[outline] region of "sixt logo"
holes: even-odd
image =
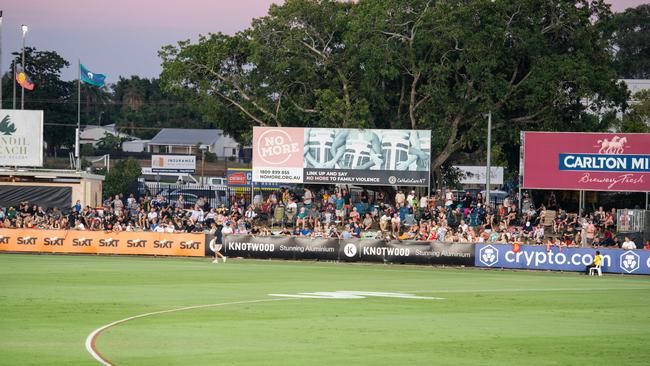
[[[154,248],[165,249],[171,249],[173,245],[174,242],[172,241],[164,240],[160,241],[156,240],[152,243],[154,243]]]
[[[52,238],[44,238],[44,245],[49,246],[63,246],[64,240],[64,238],[54,237],[50,237]]]
[[[11,238],[7,236],[0,236],[0,244],[9,244],[9,240]]]
[[[108,239],[100,239],[99,242],[99,246],[102,247],[117,247],[119,243],[119,240],[110,238],[106,238]]]
[[[191,241],[186,241],[188,242],[182,241],[181,241],[180,245],[180,249],[199,249],[199,242]]]
[[[147,241],[146,240],[136,239],[134,240],[127,240],[127,247],[132,248],[145,248],[146,246]]]
[[[92,244],[92,239],[88,238],[78,238],[80,239],[75,238],[74,237],[72,246],[81,246],[90,247]]]
[[[36,243],[36,237],[32,237],[28,236],[26,237],[18,237],[17,240],[17,244],[22,245],[35,245]]]
[[[632,251],[625,251],[620,257],[620,266],[624,271],[628,273],[632,273],[639,269],[640,265],[640,258],[638,254]]]
[[[489,267],[493,266],[498,260],[498,249],[497,249],[491,245],[487,245],[489,246],[482,247],[479,252],[479,261],[485,265]]]

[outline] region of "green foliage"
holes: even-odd
[[[611,26],[613,34],[611,43],[615,53],[615,66],[618,73],[619,77],[633,79],[645,79],[650,78],[650,4],[642,4],[635,8],[630,8],[623,12],[614,15]]]
[[[80,154],[83,156],[89,156],[93,155],[93,148],[92,144],[81,144],[80,147]]]
[[[122,193],[126,193],[130,184],[136,181],[141,174],[141,168],[137,161],[131,158],[119,160],[106,176],[104,183],[104,197]]]
[[[549,0],[458,2],[435,2],[423,0],[364,0],[356,2],[342,2],[331,0],[286,0],[283,5],[272,5],[267,16],[254,20],[250,28],[234,35],[214,34],[200,37],[198,42],[183,41],[160,50],[163,69],[161,81],[164,88],[188,100],[200,101],[217,125],[243,143],[249,143],[252,126],[297,126],[432,129],[433,172],[444,163],[458,159],[460,155],[485,152],[486,123],[480,114],[492,110],[494,118],[494,135],[503,159],[516,169],[519,132],[523,130],[571,130],[596,131],[608,128],[607,121],[590,116],[624,105],[626,97],[625,87],[617,83],[607,36],[612,14],[604,1],[561,2]]]
[[[112,151],[121,151],[121,146],[123,142],[127,141],[131,141],[132,139],[127,137],[121,136],[117,136],[106,132],[98,142],[96,146],[98,149]]]
[[[635,94],[633,97],[634,102],[629,109],[623,116],[620,127],[621,132],[634,133],[650,133],[650,90],[644,90]]]

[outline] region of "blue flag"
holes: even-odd
[[[80,64],[80,73],[81,81],[94,86],[99,87],[104,86],[105,75],[91,72],[82,64]]]

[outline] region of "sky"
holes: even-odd
[[[2,34],[2,73],[10,68],[10,53],[19,49],[22,42],[20,24],[27,24],[29,28],[26,38],[26,45],[35,47],[39,50],[54,50],[73,65],[62,72],[64,79],[68,80],[77,78],[77,58],[92,72],[106,74],[108,83],[116,82],[120,76],[129,77],[133,75],[150,78],[159,76],[161,69],[157,52],[163,46],[187,39],[196,40],[199,34],[219,32],[233,34],[250,26],[251,20],[265,15],[272,3],[281,3],[281,0],[66,0],[3,0],[0,7],[3,11]],[[645,0],[609,0],[614,11],[621,11],[649,1]]]

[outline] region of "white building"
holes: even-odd
[[[91,144],[94,148],[100,140],[107,134],[113,135],[119,137],[131,139],[135,139],[135,138],[127,134],[116,131],[116,124],[108,124],[110,125],[101,126],[97,125],[97,126],[90,125],[85,127],[80,134],[80,144]]]
[[[147,147],[147,152],[158,153],[189,154],[195,154],[198,146],[205,146],[209,152],[215,153],[219,158],[228,157],[238,157],[240,148],[239,144],[232,138],[224,133],[222,130],[214,129],[186,129],[164,128],[153,139],[148,142]]]

